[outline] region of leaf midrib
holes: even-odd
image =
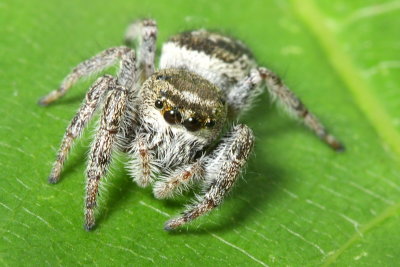
[[[373,93],[374,91],[370,85],[362,78],[361,73],[355,66],[350,55],[347,55],[341,48],[341,46],[335,35],[324,23],[325,16],[323,14],[312,0],[292,0],[294,7],[295,13],[307,28],[310,30],[325,53],[330,63],[339,76],[347,86],[355,102],[364,114],[383,142],[387,144],[394,154],[393,160],[398,162],[400,157],[400,135],[393,126],[389,116],[386,111]],[[394,216],[400,212],[400,202],[388,207],[382,212],[366,223],[333,253],[325,259],[323,265],[327,266],[335,262],[338,257],[362,237],[364,233],[374,228],[387,219]]]
[[[374,92],[370,84],[366,82],[353,62],[351,56],[347,54],[341,49],[342,47],[333,32],[324,23],[326,18],[312,0],[306,0],[302,1],[296,0],[292,0],[295,8],[295,12],[306,27],[310,29],[317,41],[321,46],[323,51],[325,52],[330,63],[337,73],[339,77],[343,80],[351,94],[355,102],[364,114],[384,143],[387,143],[396,156],[395,160],[399,161],[400,155],[400,135],[393,126],[390,118],[378,99],[372,92]]]

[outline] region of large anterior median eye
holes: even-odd
[[[164,118],[168,123],[173,124],[180,123],[182,119],[180,112],[178,110],[172,109],[173,110],[166,111],[163,116],[164,116]]]
[[[197,131],[201,129],[202,125],[200,121],[197,119],[192,117],[187,119],[183,122],[183,125],[187,130],[192,131]]]

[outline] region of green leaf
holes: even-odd
[[[0,2],[0,127],[0,264],[4,266],[33,265],[183,265],[187,266],[244,265],[296,266],[307,265],[374,265],[393,266],[399,262],[400,232],[398,225],[400,212],[400,119],[400,45],[399,41],[400,1],[317,1],[313,0],[273,1],[185,1],[181,0],[125,1],[28,1],[14,0]],[[265,94],[260,97],[258,105],[242,119],[253,129],[257,137],[254,155],[249,162],[244,177],[219,209],[175,232],[169,233],[162,230],[163,224],[169,217],[178,214],[190,199],[190,195],[173,200],[155,200],[150,188],[142,189],[135,185],[124,169],[124,157],[116,161],[102,191],[97,228],[91,232],[83,231],[83,206],[85,158],[92,139],[93,125],[76,145],[64,169],[61,182],[56,185],[47,185],[47,178],[63,133],[93,79],[80,83],[64,98],[50,107],[44,108],[35,105],[39,97],[54,89],[75,65],[106,48],[120,45],[125,28],[130,21],[143,16],[155,17],[159,26],[159,47],[172,34],[186,29],[202,27],[227,31],[244,40],[253,50],[260,63],[276,71],[289,86],[347,147],[347,152],[340,154],[334,153],[301,125],[286,117],[269,104]]]

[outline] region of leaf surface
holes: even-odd
[[[140,1],[28,1],[0,1],[0,115],[0,232],[0,264],[5,266],[26,265],[150,265],[258,265],[375,265],[392,266],[399,262],[400,238],[399,222],[400,206],[400,137],[400,44],[399,39],[400,1],[314,1],[310,0],[276,1],[211,1],[155,0],[144,3]],[[83,230],[83,202],[85,161],[94,130],[94,124],[76,145],[64,169],[61,182],[56,185],[47,185],[47,177],[66,126],[78,107],[93,79],[78,83],[66,97],[50,107],[43,108],[36,105],[38,98],[55,88],[75,65],[106,48],[120,45],[126,25],[134,19],[150,15],[157,20],[159,28],[158,48],[172,34],[186,29],[197,28],[221,29],[243,40],[251,47],[259,62],[277,72],[289,86],[347,147],[347,152],[340,154],[334,153],[301,125],[288,118],[271,105],[266,94],[261,96],[256,106],[241,120],[255,130],[257,140],[254,154],[249,163],[243,178],[219,209],[176,232],[168,233],[162,230],[163,223],[171,216],[178,214],[190,199],[190,195],[171,200],[155,200],[149,188],[143,190],[134,184],[124,169],[125,157],[113,162],[112,170],[102,190],[97,229],[88,233]]]

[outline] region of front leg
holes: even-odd
[[[200,158],[195,162],[184,166],[175,170],[171,173],[166,176],[162,177],[161,181],[157,181],[154,186],[153,191],[155,197],[160,199],[172,197],[176,193],[180,194],[183,190],[187,190],[193,183],[198,181],[203,178],[204,170],[204,158]]]
[[[152,164],[154,160],[154,152],[149,149],[149,145],[145,138],[140,135],[137,139],[137,152],[134,154],[138,155],[136,164],[137,166],[137,170],[135,173],[137,174],[134,179],[139,186],[144,187],[148,186],[153,180],[152,174],[154,176],[156,166]]]
[[[86,95],[85,100],[68,127],[64,136],[49,178],[49,183],[55,183],[59,180],[61,171],[65,161],[76,138],[80,136],[88,123],[92,118],[96,110],[101,104],[105,98],[106,93],[109,89],[113,89],[118,84],[130,90],[130,94],[134,94],[133,82],[136,78],[135,57],[134,51],[128,48],[113,48],[107,50],[79,65],[76,69],[80,69],[79,73],[89,73],[91,68],[85,69],[88,66],[95,66],[99,67],[110,63],[110,58],[118,59],[116,58],[121,57],[120,68],[118,75],[118,79],[108,75],[106,75],[98,79],[90,89]],[[58,91],[52,91],[56,94],[51,93],[49,94],[50,98],[45,98],[47,102],[56,95],[60,96]],[[66,88],[62,86],[61,88]]]
[[[116,82],[111,84],[110,88],[103,107],[103,113],[100,119],[100,124],[94,141],[92,144],[89,156],[89,162],[87,170],[87,183],[85,205],[85,230],[91,230],[95,224],[94,209],[96,206],[96,200],[98,193],[98,189],[100,178],[106,175],[107,169],[111,162],[111,156],[112,152],[116,146],[116,137],[119,132],[123,132],[123,120],[126,110],[129,97],[134,93],[134,88],[133,83],[136,79],[136,73],[135,56],[132,50],[128,50],[131,51],[122,57],[121,65]]]
[[[107,75],[102,77],[97,80],[86,95],[86,97],[82,105],[70,123],[66,131],[62,140],[60,148],[57,154],[56,161],[54,162],[52,170],[49,177],[49,183],[56,183],[59,181],[62,168],[65,162],[73,144],[76,138],[78,138],[82,133],[84,129],[93,116],[95,111],[101,102],[103,96],[110,87],[115,83],[115,79],[112,77]]]
[[[207,159],[207,163],[205,167],[206,184],[205,187],[205,194],[199,197],[197,203],[190,207],[179,217],[168,221],[165,225],[165,230],[172,230],[208,212],[221,204],[223,199],[236,181],[240,173],[240,171],[247,161],[254,142],[254,137],[250,128],[244,125],[235,125],[227,137],[225,137],[215,150]]]
[[[91,230],[95,224],[94,211],[96,204],[96,200],[98,193],[98,189],[100,178],[105,176],[108,166],[110,165],[112,152],[115,145],[116,136],[120,129],[121,120],[126,109],[127,95],[127,91],[123,87],[118,85],[111,89],[110,93],[106,99],[99,127],[94,141],[91,147],[87,172],[87,187],[85,211],[85,230]]]

